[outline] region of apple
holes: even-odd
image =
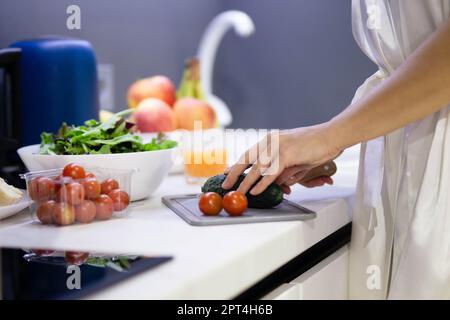
[[[214,109],[204,101],[193,98],[187,97],[178,100],[174,106],[174,110],[178,124],[178,128],[189,130],[194,130],[194,125],[196,121],[201,122],[201,129],[205,129],[214,128],[216,121],[216,115]]]
[[[166,103],[161,100],[153,98],[149,98],[142,101],[139,104],[136,111],[134,113],[134,119],[136,123],[138,129],[142,132],[157,132],[172,131],[176,129],[177,127],[176,117],[174,112]]]
[[[176,99],[176,89],[174,85],[170,79],[164,76],[159,75],[151,77],[138,80],[131,85],[128,90],[127,96],[128,106],[131,108],[136,108],[143,99],[150,98],[156,98],[161,100],[168,104],[169,106],[173,105]]]

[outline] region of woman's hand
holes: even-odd
[[[237,163],[227,170],[227,177],[222,185],[224,189],[228,189],[232,187],[237,180],[238,176],[250,167],[248,174],[237,190],[243,193],[247,193],[254,183],[262,176],[264,177],[250,190],[251,195],[256,195],[262,192],[274,181],[283,186],[284,191],[289,193],[289,186],[302,180],[308,172],[308,171],[337,157],[341,151],[334,146],[333,138],[328,129],[328,123],[319,125],[289,130],[285,130],[275,133],[271,133],[258,143],[243,154]],[[319,185],[323,182],[319,182],[314,179],[309,186]]]
[[[282,189],[285,194],[290,194],[291,192],[291,186],[298,183],[299,184],[307,188],[311,188],[323,186],[324,184],[333,185],[334,181],[332,177],[328,176],[320,176],[311,180],[298,179],[294,176],[290,176],[292,177],[286,182],[280,185]]]

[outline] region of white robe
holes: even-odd
[[[450,299],[450,110],[447,106],[439,112],[387,135],[362,144],[356,201],[354,211],[349,272],[349,297],[355,299]],[[450,0],[352,0],[353,36],[367,56],[378,65],[380,70],[366,81],[357,91],[354,100],[360,99],[396,70],[405,59],[431,34],[450,17]]]

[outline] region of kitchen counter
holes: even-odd
[[[357,170],[354,160],[358,150],[354,150],[337,160],[339,170],[335,178],[335,185],[312,189],[307,189],[299,186],[295,187],[289,199],[317,212],[316,219],[305,221],[265,223],[201,227],[190,226],[162,204],[160,199],[163,195],[199,192],[199,186],[187,185],[182,175],[170,175],[150,199],[131,204],[133,209],[129,217],[85,225],[77,225],[60,228],[45,226],[30,221],[28,211],[0,222],[0,247],[47,248],[47,249],[113,253],[127,253],[150,256],[173,255],[173,260],[155,269],[135,276],[95,294],[90,298],[99,299],[139,299],[143,298],[158,299],[225,299],[235,297],[318,242],[351,222],[350,204],[353,196]]]

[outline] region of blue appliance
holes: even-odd
[[[86,41],[77,39],[53,36],[21,41],[12,44],[9,48],[0,50],[0,176],[13,179],[15,175],[11,171],[15,165],[18,171],[22,170],[16,152],[17,147],[39,143],[41,131],[56,132],[60,126],[62,122],[78,125],[89,119],[97,119],[99,110],[97,82],[97,70],[95,54],[90,43]],[[3,172],[6,167],[9,171]]]
[[[83,40],[60,37],[45,37],[36,39],[20,41],[12,44],[10,48],[17,48],[21,50],[20,65],[20,141],[21,145],[40,143],[40,135],[41,131],[54,132],[60,127],[62,122],[78,125],[91,118],[98,119],[98,110],[97,71],[95,55],[92,47],[89,42]]]

